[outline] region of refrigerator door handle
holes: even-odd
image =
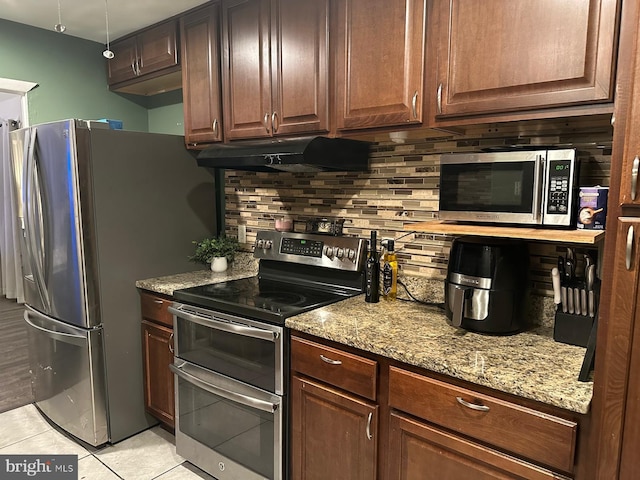
[[[50,338],[69,344],[81,346],[85,345],[87,342],[87,336],[68,333],[53,331],[40,326],[32,322],[29,318],[29,311],[25,309],[24,314],[24,319],[29,326],[40,331]]]
[[[44,274],[44,248],[43,244],[46,240],[44,237],[44,224],[42,220],[42,198],[37,173],[36,156],[35,152],[36,146],[37,128],[32,128],[29,142],[29,153],[27,157],[27,164],[25,170],[25,179],[24,183],[25,187],[24,213],[26,221],[26,243],[29,253],[29,258],[35,283],[44,308],[47,312],[51,312],[51,307],[48,293],[46,289]],[[38,221],[40,226],[38,231],[35,222]]]

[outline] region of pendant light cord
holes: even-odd
[[[105,0],[105,16],[106,30],[107,50],[110,50],[109,29],[108,8],[108,0]]]

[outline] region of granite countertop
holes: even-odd
[[[251,277],[257,274],[258,268],[258,264],[251,254],[247,254],[239,253],[235,258],[228,269],[224,272],[216,273],[206,269],[172,275],[141,280],[136,281],[136,287],[153,292],[172,296],[175,290],[213,283],[217,283],[242,278]]]
[[[497,390],[583,414],[589,411],[593,388],[593,382],[581,382],[577,380],[586,349],[557,342],[552,339],[552,329],[542,326],[519,334],[507,336],[491,336],[472,333],[449,326],[442,310],[412,302],[399,301],[387,302],[383,300],[373,305],[364,302],[364,294],[286,319],[287,327],[409,364]]]

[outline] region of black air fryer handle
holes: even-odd
[[[462,286],[455,285],[454,288],[453,303],[451,325],[455,327],[461,327],[464,314],[466,298],[469,296],[470,289]]]

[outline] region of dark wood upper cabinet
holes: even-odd
[[[220,8],[219,4],[212,4],[201,10],[196,11],[181,18],[180,24],[181,28],[182,80],[184,115],[185,142],[190,147],[198,144],[222,141],[222,104],[220,78],[220,37],[219,32]]]
[[[328,131],[328,0],[230,0],[223,2],[222,17],[222,76],[225,138],[230,139],[269,137],[277,135]]]
[[[335,15],[335,64],[336,126],[338,130],[361,129],[375,127],[400,126],[422,123],[426,21],[426,0],[337,0]]]
[[[178,66],[177,33],[177,26],[176,21],[171,21],[143,31],[136,35],[111,44],[111,49],[114,53],[114,58],[108,61],[109,69],[108,81],[110,85],[137,78],[169,67]]]
[[[435,118],[539,109],[612,101],[617,27],[617,0],[585,0],[569,2],[558,2],[554,0],[487,0],[480,2],[460,0],[436,0],[433,23],[438,29],[435,48],[437,53],[430,66],[437,74],[436,80],[429,85]]]

